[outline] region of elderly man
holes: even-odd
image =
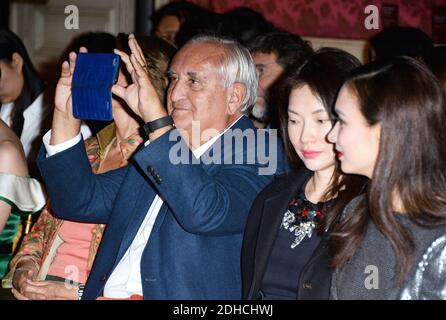
[[[239,256],[245,223],[252,202],[257,193],[272,180],[273,174],[258,174],[268,164],[259,157],[261,149],[266,149],[271,161],[277,161],[275,174],[280,174],[283,167],[280,144],[271,136],[243,135],[242,142],[235,146],[231,143],[240,138],[238,133],[256,132],[250,120],[241,113],[255,101],[257,85],[255,67],[247,50],[233,41],[212,37],[199,37],[191,40],[175,56],[169,72],[171,80],[168,92],[168,116],[144,71],[145,63],[134,37],[130,35],[129,44],[133,52],[130,57],[118,51],[134,81],[127,88],[115,86],[113,92],[124,99],[134,112],[144,120],[149,139],[127,167],[101,175],[92,175],[79,134],[79,121],[72,116],[70,85],[75,62],[75,53],[70,54],[70,63],[64,62],[56,94],[53,128],[44,138],[45,148],[41,151],[39,165],[47,186],[55,212],[64,218],[87,222],[108,224],[82,298],[93,299],[102,296],[113,298],[127,298],[135,294],[141,295],[146,299],[240,299],[241,287]],[[186,156],[177,161],[175,150],[186,150]],[[173,129],[171,117],[176,125]]]

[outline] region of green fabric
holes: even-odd
[[[7,199],[0,196],[0,201],[3,201],[7,203],[12,207],[10,215],[6,223],[4,230],[0,234],[0,245],[12,243],[18,231],[18,227],[21,222],[21,216],[27,216],[30,212],[23,212],[18,209],[12,202]],[[8,269],[8,265],[12,257],[12,252],[9,254],[0,254],[0,279],[7,273]]]
[[[4,229],[2,233],[0,233],[0,244],[8,244],[12,243],[17,233],[19,224],[20,224],[21,220],[19,216],[14,214],[11,214],[8,219]],[[0,279],[4,276],[8,270],[8,266],[9,262],[12,257],[12,252],[9,254],[0,254]]]
[[[0,278],[4,278],[2,277],[7,273],[8,269],[8,265],[10,261],[12,258],[12,254],[0,254]]]

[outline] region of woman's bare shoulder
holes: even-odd
[[[20,142],[14,141],[14,139],[9,139],[0,139],[0,172],[7,173],[15,174],[19,176],[27,176],[28,174],[27,166],[25,157]]]

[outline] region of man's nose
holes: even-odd
[[[169,92],[170,100],[173,102],[181,100],[185,95],[185,90],[184,85],[180,80],[176,80],[176,81],[171,83],[169,87]]]

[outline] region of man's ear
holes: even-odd
[[[232,85],[230,89],[230,93],[228,105],[228,114],[233,115],[240,111],[240,108],[247,94],[247,90],[245,85],[237,82]]]
[[[22,73],[23,63],[23,59],[20,54],[19,54],[16,52],[14,52],[12,56],[12,60],[11,65],[16,72],[18,73]]]

